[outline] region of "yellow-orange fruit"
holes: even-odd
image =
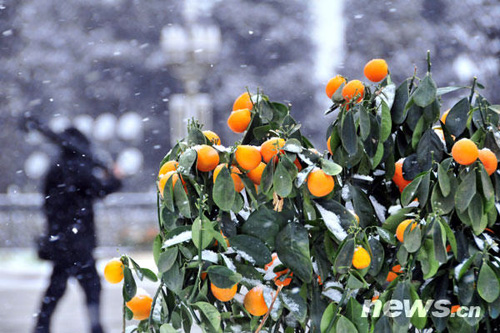
[[[237,133],[241,133],[245,131],[248,127],[251,121],[251,112],[247,109],[240,109],[232,112],[229,117],[227,123],[229,127],[233,132]]]
[[[262,143],[260,151],[263,159],[265,163],[269,163],[270,160],[278,154],[278,151],[282,153],[284,152],[281,148],[285,145],[285,140],[282,138],[272,138]]]
[[[133,314],[133,318],[137,320],[143,320],[149,317],[151,310],[152,303],[152,299],[149,295],[144,294],[140,295],[135,295],[130,301],[126,303],[127,307],[131,310]]]
[[[160,177],[170,171],[174,171],[176,170],[178,166],[178,162],[174,160],[164,163],[160,169],[158,176],[159,177]]]
[[[246,174],[248,177],[254,184],[259,185],[260,185],[262,174],[266,166],[266,164],[262,162],[260,162],[258,166],[252,170],[251,170]]]
[[[210,146],[206,145],[202,145],[197,148],[197,170],[204,172],[208,172],[214,170],[219,163],[219,155],[216,149]]]
[[[234,187],[234,188],[236,192],[240,192],[244,189],[244,185],[239,175],[241,173],[239,169],[231,166],[230,169],[231,178],[233,179]],[[227,164],[219,164],[215,169],[213,175],[213,180],[214,184],[219,173],[223,167],[227,167]]]
[[[104,276],[107,282],[111,283],[112,284],[116,284],[122,281],[124,277],[123,269],[123,265],[120,259],[111,259],[106,265],[104,269]]]
[[[247,171],[255,169],[262,161],[262,157],[260,152],[258,148],[254,146],[246,145],[239,145],[236,149],[235,153],[235,157],[236,161],[241,168]]]
[[[403,167],[404,159],[399,159],[395,164],[395,172],[392,179],[394,183],[399,187],[400,192],[403,192],[404,188],[409,184],[412,182],[410,180],[406,180],[403,176]]]
[[[333,95],[342,84],[345,84],[346,81],[345,78],[340,75],[337,75],[329,80],[327,84],[325,89],[326,95],[330,98],[332,98]]]
[[[488,148],[484,148],[480,150],[479,149],[478,156],[488,174],[490,176],[497,170],[498,162],[496,155],[490,150]]]
[[[354,254],[352,260],[352,264],[355,268],[359,269],[363,269],[369,267],[371,262],[371,258],[367,250],[362,247],[363,246],[359,246],[355,248]]]
[[[221,141],[218,135],[214,132],[209,130],[206,130],[202,132],[208,140],[210,142],[215,145],[221,145]]]
[[[237,291],[237,284],[235,284],[230,288],[219,288],[212,283],[210,285],[212,293],[216,299],[217,298],[220,301],[225,302],[230,301],[235,295]]]
[[[410,231],[414,229],[418,225],[415,221],[411,219],[407,219],[407,220],[402,221],[398,226],[396,230],[396,235],[397,239],[401,242],[404,242],[404,234],[406,229],[409,225],[411,222],[411,227]]]
[[[446,122],[446,119],[450,111],[450,109],[449,109],[443,113],[440,119],[443,124],[447,123]]]
[[[469,139],[465,138],[455,142],[452,148],[452,156],[456,162],[462,165],[469,165],[475,162],[479,155],[479,151],[475,143]]]
[[[373,59],[367,63],[364,68],[364,74],[370,81],[374,82],[378,82],[382,80],[387,76],[388,72],[388,66],[385,60],[383,59]]]
[[[327,195],[333,191],[334,187],[334,181],[332,176],[328,175],[321,169],[317,168],[309,173],[307,180],[307,185],[309,190],[311,194],[317,197],[322,197]]]
[[[358,80],[352,80],[347,83],[342,90],[342,95],[345,100],[349,103],[350,102],[355,98],[357,98],[355,102],[359,102],[363,99],[364,93],[364,86],[362,82]]]
[[[244,109],[248,109],[250,110],[254,107],[251,100],[251,96],[247,93],[249,92],[245,92],[236,98],[236,99],[233,104],[233,111],[238,110]]]
[[[160,177],[158,185],[159,191],[163,198],[164,188],[169,178],[172,177],[172,187],[174,187],[179,177],[178,173],[175,171],[170,171]],[[181,177],[182,181],[182,182],[185,188],[185,191],[187,191],[184,180]]]
[[[244,301],[244,306],[247,311],[254,316],[261,316],[267,313],[268,309],[267,305],[265,302],[263,294],[263,290],[262,286],[256,286],[249,291],[245,296]]]

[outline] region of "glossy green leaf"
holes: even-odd
[[[273,176],[273,185],[275,193],[282,197],[287,197],[291,193],[293,186],[293,182],[292,177],[289,172],[284,166],[283,163],[278,163],[276,170]]]
[[[337,333],[338,332],[353,333],[357,333],[358,331],[353,323],[348,319],[344,316],[340,315],[339,320],[338,318],[335,328]]]
[[[309,238],[307,230],[301,225],[293,222],[287,224],[283,230],[276,236],[276,251],[282,263],[289,268],[290,268],[293,273],[304,282],[309,283],[312,278],[312,265],[309,247]]]
[[[179,164],[176,170],[182,174],[189,174],[191,168],[196,160],[197,156],[197,153],[195,149],[191,148],[190,148],[183,152],[179,158]]]
[[[402,305],[406,299],[407,303],[411,298],[409,283],[405,281],[401,281],[403,282],[398,283],[392,295],[392,300],[400,301]],[[409,325],[411,318],[407,316],[404,310],[397,315],[393,317],[395,323],[396,323],[400,326],[406,327]]]
[[[235,284],[240,282],[242,278],[241,274],[235,272],[224,266],[218,265],[211,265],[207,270],[208,275],[211,283],[213,283],[216,287],[225,289],[233,287]]]
[[[198,216],[194,221],[192,227],[192,238],[194,245],[198,248],[204,249],[212,243],[213,239],[212,233],[213,227],[210,221],[207,217],[203,216],[201,220]]]
[[[232,248],[246,260],[258,266],[262,267],[268,263],[272,260],[271,254],[269,250],[263,242],[259,239],[255,237],[246,235],[238,235],[229,238],[229,242]]]
[[[178,252],[178,247],[174,246],[174,247],[167,248],[165,252],[162,252],[159,256],[158,265],[158,269],[160,273],[163,273],[167,271],[172,267],[175,262],[177,258]]]
[[[221,316],[218,310],[212,305],[206,302],[198,302],[193,305],[199,309],[203,319],[201,323],[202,328],[207,332],[220,332]]]
[[[123,293],[123,297],[126,302],[130,301],[135,295],[137,290],[137,287],[131,271],[129,267],[124,267],[123,270],[124,276]]]
[[[458,187],[457,191],[455,195],[455,204],[458,211],[462,213],[467,209],[470,203],[476,192],[476,175],[474,171],[470,171],[464,178]]]
[[[184,188],[184,187],[181,181],[177,181],[174,186],[174,195],[175,203],[181,214],[183,216],[187,218],[191,217],[191,209],[189,200]]]
[[[341,141],[342,145],[350,157],[356,154],[358,149],[357,137],[356,132],[356,128],[354,123],[353,112],[347,112],[344,117],[341,129]]]
[[[342,167],[334,162],[333,161],[322,158],[320,160],[321,164],[321,168],[325,173],[329,175],[334,176],[341,173],[342,171]]]
[[[446,117],[446,121],[445,125],[451,134],[458,137],[462,134],[465,129],[467,124],[468,114],[470,107],[469,101],[467,97],[464,97],[450,109],[448,116]]]
[[[486,302],[491,303],[495,301],[500,295],[500,285],[498,277],[495,273],[493,269],[486,263],[488,262],[483,262],[479,274],[477,282],[477,289],[479,294]]]
[[[437,89],[436,84],[429,73],[424,78],[420,83],[415,91],[412,96],[413,101],[414,100],[415,104],[421,107],[425,107],[429,105],[436,99]]]
[[[350,238],[350,239],[345,240],[336,257],[334,267],[336,274],[342,274],[346,273],[352,264],[352,260],[354,252],[355,244],[354,239]]]
[[[235,200],[236,192],[234,189],[234,183],[229,170],[227,167],[223,167],[217,176],[213,189],[213,200],[221,210],[226,211],[230,211],[232,207]]]

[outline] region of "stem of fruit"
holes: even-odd
[[[428,66],[427,70],[429,74],[431,71],[431,63],[430,54],[430,50],[428,50],[427,53],[427,68]]]
[[[473,83],[471,89],[471,93],[469,97],[469,104],[473,103],[472,102],[473,96],[475,91],[475,87],[477,82],[477,77],[474,77],[473,79]]]
[[[123,312],[122,319],[122,332],[125,333],[126,327],[126,303],[124,299],[123,301],[123,305],[122,314]]]
[[[255,332],[256,333],[260,332],[260,331],[264,325],[272,310],[275,302],[283,286],[279,286],[270,306],[262,321]]]

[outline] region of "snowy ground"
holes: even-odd
[[[17,333],[32,332],[35,321],[35,317],[42,294],[46,288],[51,271],[50,263],[41,261],[37,259],[33,250],[29,249],[0,249],[1,272],[0,277],[0,333]],[[84,295],[76,281],[72,280],[68,284],[68,288],[65,295],[58,306],[52,323],[53,333],[88,332],[86,311],[84,304]],[[121,333],[121,285],[111,285],[102,278],[103,291],[102,296],[102,311],[103,325],[107,333]],[[150,252],[129,253],[140,265],[154,270],[155,266]],[[107,260],[116,255],[116,249],[99,249],[98,271],[102,273]],[[148,282],[138,282],[139,286],[145,289],[152,294],[156,288],[154,283]]]

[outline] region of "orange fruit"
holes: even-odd
[[[233,104],[233,111],[238,110],[244,109],[248,109],[250,110],[254,107],[251,100],[251,96],[247,93],[249,92],[245,92],[236,98],[236,99]]]
[[[469,139],[465,138],[455,142],[452,148],[452,156],[456,162],[462,165],[469,165],[475,162],[479,155],[479,151],[475,143]]]
[[[346,83],[346,82],[345,78],[340,75],[337,75],[329,80],[327,84],[325,89],[326,95],[330,98],[332,98],[333,95],[341,85]]]
[[[277,258],[277,254],[276,253],[272,253],[272,258],[271,262],[270,262],[264,266],[264,268],[266,271],[272,266],[274,262]]]
[[[409,184],[412,182],[403,178],[403,167],[404,159],[402,158],[395,163],[395,172],[392,179],[394,183],[399,187],[400,192],[403,192],[404,188]]]
[[[317,197],[322,197],[328,195],[333,190],[334,186],[334,180],[332,176],[326,174],[323,170],[317,168],[309,173],[307,180],[307,185],[309,190],[311,194]]]
[[[367,250],[365,249],[361,246],[357,246],[355,250],[354,249],[354,254],[352,260],[352,264],[355,268],[359,269],[363,269],[369,267],[371,262],[371,258]]]
[[[302,166],[298,158],[297,157],[294,161],[294,164],[297,168],[299,172],[302,170]]]
[[[237,291],[237,284],[235,284],[230,288],[219,288],[212,283],[210,285],[212,293],[217,300],[224,302],[230,301],[235,295]]]
[[[446,120],[447,117],[450,111],[450,109],[449,109],[443,113],[440,119],[443,124],[445,124]]]
[[[263,290],[262,286],[256,286],[249,291],[245,296],[244,301],[244,306],[247,311],[254,316],[261,316],[267,313],[268,309],[267,305],[265,302],[263,294]]]
[[[178,162],[174,160],[164,163],[161,167],[158,176],[159,178],[163,175],[170,171],[174,171],[176,170],[178,166]]]
[[[404,242],[404,234],[406,229],[409,225],[410,223],[412,224],[411,229],[412,231],[418,225],[415,221],[411,219],[409,219],[402,221],[398,226],[396,231],[396,235],[397,239],[401,242]]]
[[[459,311],[460,309],[460,305],[453,305],[451,308],[451,313],[455,313]]]
[[[374,295],[371,300],[373,301],[371,302],[374,302],[378,300],[380,296],[378,295]]]
[[[274,157],[278,154],[278,149],[282,154],[283,152],[284,151],[280,149],[285,145],[285,140],[282,138],[272,138],[262,143],[260,151],[262,156],[265,163],[267,163]]]
[[[207,272],[202,272],[200,276],[202,280],[205,280],[207,275]]]
[[[104,276],[106,281],[112,284],[116,284],[122,281],[124,277],[123,268],[123,264],[120,259],[115,258],[115,259],[110,260],[106,265],[104,269]]]
[[[490,176],[497,170],[498,162],[496,155],[489,149],[488,148],[484,148],[480,150],[479,149],[478,156],[480,160],[483,164],[485,168],[485,169]]]
[[[214,132],[209,130],[206,130],[202,132],[208,140],[210,142],[215,145],[221,145],[221,141],[218,135]]]
[[[293,275],[293,272],[290,273],[287,278],[283,279],[281,279],[281,277],[287,275],[290,270],[288,269],[284,269],[286,270],[280,271],[275,273],[276,275],[274,279],[274,282],[276,286],[283,286],[283,287],[287,286],[291,283]]]
[[[327,141],[327,147],[330,154],[333,155],[333,154],[330,143],[331,139],[331,136]]]
[[[255,169],[262,161],[262,157],[260,152],[258,148],[254,146],[246,145],[238,145],[235,152],[235,157],[236,161],[241,168],[247,171]]]
[[[401,265],[397,264],[398,265],[393,266],[391,270],[396,273],[402,273],[403,271]]]
[[[172,181],[172,186],[174,187],[179,177],[178,173],[175,171],[170,171],[163,175],[161,176],[159,180],[158,187],[160,193],[163,198],[164,188],[169,178],[173,176]],[[187,191],[186,184],[185,186],[185,181],[181,178],[183,184],[185,189],[185,191]]]
[[[358,80],[352,80],[347,83],[342,90],[342,95],[345,100],[349,103],[355,98],[357,98],[356,102],[360,102],[363,98],[364,94],[364,86],[362,82]]]
[[[398,274],[394,273],[395,272],[390,271],[387,276],[386,281],[391,282],[398,277]]]
[[[202,145],[197,148],[197,170],[204,172],[208,172],[214,170],[219,163],[219,155],[216,149],[210,146],[206,145]]]
[[[236,192],[241,192],[242,189],[243,191],[244,186],[243,182],[238,174],[242,174],[238,168],[232,167],[230,168],[231,178],[233,179],[234,187]],[[214,184],[219,173],[223,167],[227,167],[227,164],[219,164],[215,169],[213,175],[213,180]]]
[[[260,162],[258,166],[255,168],[251,170],[246,174],[248,177],[254,184],[259,185],[260,185],[262,174],[266,166],[266,164],[262,162]]]
[[[388,66],[385,60],[383,59],[372,59],[365,65],[364,70],[364,74],[370,81],[374,82],[378,82],[382,80],[387,76],[388,72]]]
[[[323,283],[320,275],[318,275],[318,283],[319,285],[323,285]]]
[[[237,133],[241,133],[245,131],[248,127],[251,121],[251,112],[246,108],[244,109],[240,109],[232,112],[229,117],[227,123],[229,127],[233,132]]]
[[[451,251],[452,249],[450,245],[447,245],[446,250],[447,253]]]
[[[127,307],[131,310],[133,314],[133,318],[137,320],[143,320],[149,317],[151,310],[152,303],[152,299],[149,295],[145,294],[136,294],[130,301],[126,303]]]

